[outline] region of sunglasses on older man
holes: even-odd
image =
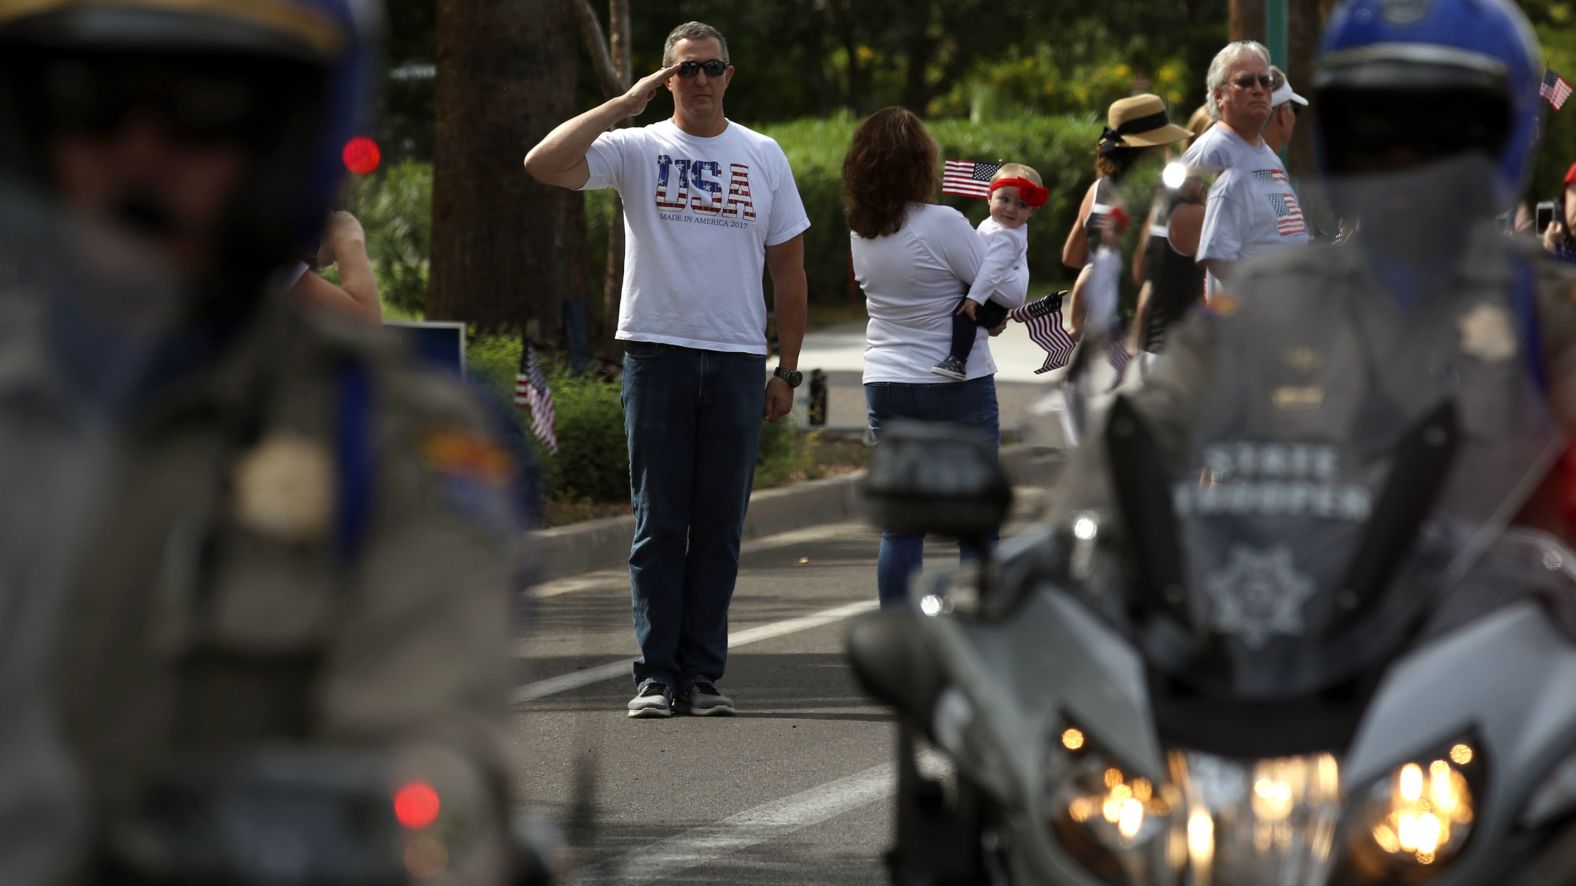
[[[677,73],[679,77],[687,79],[693,78],[702,70],[710,78],[722,77],[728,66],[728,62],[714,59],[703,62],[685,61],[679,64]]]
[[[1239,75],[1233,79],[1233,83],[1240,88],[1245,89],[1250,89],[1256,83],[1263,88],[1267,89],[1271,89],[1275,79],[1269,74],[1264,74],[1256,75],[1245,73]]]

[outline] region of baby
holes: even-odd
[[[959,380],[966,379],[966,366],[979,329],[1000,325],[1006,318],[1009,307],[990,300],[991,296],[1022,269],[1027,247],[1027,221],[1045,202],[1048,195],[1040,176],[1034,169],[1024,164],[1007,163],[998,170],[990,185],[989,216],[976,228],[986,241],[986,254],[978,273],[952,319],[952,340],[948,356],[930,369],[932,373]]]

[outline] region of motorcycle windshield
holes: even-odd
[[[1492,201],[1493,166],[1475,157],[1404,174],[1356,178],[1316,188],[1358,233],[1340,244],[1316,243],[1300,254],[1242,266],[1214,307],[1203,363],[1214,367],[1193,420],[1161,459],[1170,519],[1138,521],[1141,542],[1159,562],[1136,607],[1151,617],[1138,635],[1148,657],[1165,672],[1212,692],[1247,698],[1289,698],[1337,685],[1397,652],[1436,603],[1452,591],[1501,530],[1515,517],[1560,450],[1534,304],[1533,254],[1501,229],[1470,224],[1472,201]],[[1132,399],[1139,421],[1168,392],[1164,366]],[[1114,474],[1137,467],[1114,456]],[[1145,507],[1141,489],[1123,507]]]
[[[0,184],[0,504],[0,704],[8,713],[0,727],[0,781],[9,786],[0,813],[7,825],[0,858],[0,882],[52,882],[80,859],[84,820],[71,769],[53,726],[47,665],[66,580],[74,564],[93,553],[83,549],[86,531],[104,492],[117,414],[161,341],[167,341],[177,311],[173,278],[146,248],[51,206],[26,189]]]

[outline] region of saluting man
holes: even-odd
[[[733,701],[716,688],[727,659],[727,613],[736,580],[741,532],[754,472],[762,419],[777,422],[791,409],[807,312],[802,233],[810,226],[785,155],[775,141],[726,118],[723,97],[735,74],[722,33],[707,24],[691,22],[676,27],[665,41],[662,69],[640,80],[626,93],[559,125],[525,156],[526,170],[539,181],[571,189],[616,188],[625,203],[626,266],[616,338],[625,343],[623,399],[636,527],[629,559],[636,638],[642,654],[633,666],[636,695],[627,706],[629,717],[668,717],[677,709],[698,715],[733,714]],[[767,313],[762,286],[763,266],[771,275],[781,359],[764,387]],[[664,84],[674,97],[673,117],[647,127],[609,130],[618,120],[639,115]]]

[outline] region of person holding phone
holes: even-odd
[[[299,262],[293,270],[294,280],[290,288],[291,295],[300,303],[364,321],[375,327],[382,323],[382,306],[377,283],[368,253],[365,232],[359,220],[349,212],[333,211],[326,221],[320,245],[309,262]],[[336,283],[313,271],[337,264],[340,279]]]
[[[1576,164],[1573,164],[1564,176],[1559,199],[1553,201],[1545,218],[1545,204],[1539,204],[1537,222],[1545,249],[1562,260],[1576,262],[1576,238],[1572,234],[1567,220],[1576,215]]]

